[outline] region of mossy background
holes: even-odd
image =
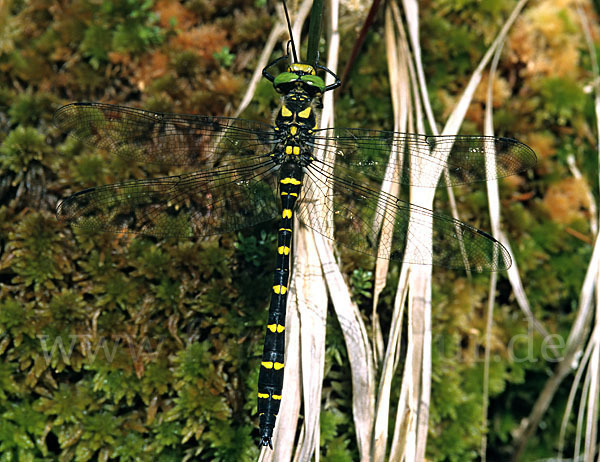
[[[146,176],[144,166],[127,165],[61,134],[52,124],[52,112],[67,102],[92,100],[172,112],[230,115],[239,103],[275,17],[274,4],[250,0],[73,1],[17,0],[0,3],[0,461],[78,460],[219,461],[255,460],[257,453],[256,385],[274,257],[275,228],[269,224],[234,235],[179,241],[86,234],[58,223],[53,213],[58,199],[87,187]],[[566,339],[591,251],[592,236],[587,191],[599,189],[590,65],[573,1],[532,1],[510,33],[494,85],[496,134],[514,137],[530,145],[540,157],[537,169],[502,181],[503,228],[510,237],[533,312],[549,331]],[[463,272],[435,269],[433,315],[433,387],[427,455],[430,460],[476,460],[481,438],[483,347],[489,274],[468,278]],[[511,452],[512,434],[529,411],[554,366],[543,339],[533,333],[517,305],[505,275],[500,276],[492,344],[488,448],[488,460],[505,460]],[[515,1],[432,0],[420,3],[423,55],[429,88],[438,120],[444,120]],[[392,119],[381,12],[337,102],[337,125],[390,130]],[[328,321],[327,371],[322,412],[322,461],[358,460],[352,425],[350,377],[343,339],[332,314]],[[553,457],[568,384],[563,384],[523,460]],[[343,266],[366,319],[369,315],[372,260],[343,253]],[[462,220],[489,231],[484,188],[479,185],[456,190]],[[269,121],[278,101],[269,83],[263,80],[244,118]],[[357,4],[346,4],[342,24],[342,64],[346,61],[357,34]],[[485,82],[470,108],[462,133],[481,133]],[[391,288],[385,289],[379,306],[384,330],[394,296]],[[572,153],[585,178],[576,181],[568,170],[567,158]],[[585,5],[585,13],[597,34],[598,5]],[[398,265],[392,265],[387,283],[392,287],[398,275]],[[443,199],[438,210],[448,211]]]

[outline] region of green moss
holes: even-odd
[[[178,242],[92,232],[58,223],[53,215],[57,200],[85,187],[143,177],[178,173],[130,163],[61,135],[51,124],[51,114],[62,102],[98,100],[161,111],[230,115],[238,105],[276,16],[274,8],[252,0],[194,1],[174,6],[159,2],[129,0],[61,3],[12,1],[0,14],[0,326],[0,449],[2,460],[256,460],[256,388],[274,261],[275,232],[270,223],[240,233]],[[593,102],[583,90],[590,83],[590,60],[583,48],[567,75],[529,73],[539,59],[553,59],[551,42],[526,10],[507,44],[513,46],[500,60],[501,87],[495,96],[494,123],[498,134],[530,140],[541,151],[536,169],[501,183],[502,226],[510,241],[533,313],[550,331],[566,336],[572,323],[593,240],[585,215],[567,226],[552,221],[544,200],[548,190],[571,174],[567,162],[572,155],[593,191],[597,190],[597,158],[593,135]],[[482,356],[489,275],[471,275],[435,269],[433,293],[433,386],[428,460],[471,460],[476,458],[482,432]],[[539,395],[553,363],[543,362],[544,339],[530,333],[505,276],[500,274],[493,332],[487,460],[508,460],[513,436]],[[434,0],[421,10],[420,35],[428,88],[440,126],[515,1]],[[342,90],[336,92],[336,125],[390,130],[393,126],[383,26],[376,20]],[[359,459],[352,413],[349,361],[340,328],[333,314],[328,316],[321,458],[330,462]],[[568,388],[563,384],[523,460],[552,458]],[[373,261],[339,247],[341,264],[358,300],[368,305]],[[478,185],[456,191],[462,219],[489,231],[485,190]],[[280,98],[264,78],[244,118],[269,122]],[[392,263],[379,304],[380,323],[386,337],[400,265]],[[556,11],[563,45],[580,38],[574,12],[567,7]],[[340,25],[342,37],[341,63],[347,61],[357,29],[349,10]],[[481,101],[470,107],[463,131],[481,132]],[[206,45],[189,39],[204,26],[220,32],[206,35]],[[401,384],[402,363],[393,381],[392,416]],[[435,207],[447,211],[447,199],[441,193]],[[35,188],[41,192],[36,199],[27,193]],[[369,325],[370,308],[361,311]]]
[[[55,98],[50,94],[41,92],[37,93],[26,92],[17,96],[12,103],[8,112],[10,118],[13,124],[22,126],[29,125],[37,125],[42,118],[47,118],[55,105]]]
[[[83,56],[89,58],[91,66],[96,70],[98,69],[101,63],[106,63],[108,60],[108,53],[111,49],[111,44],[109,38],[109,33],[100,25],[92,25],[85,30],[83,39],[80,46]]]
[[[218,63],[222,66],[227,68],[231,66],[235,59],[235,55],[231,54],[229,47],[225,46],[219,51],[214,53],[213,56]]]
[[[44,140],[44,136],[35,129],[31,127],[19,126],[10,132],[0,147],[0,165],[3,169],[7,169],[19,174],[24,170],[28,168],[33,161],[42,161],[44,154],[50,151]]]
[[[576,116],[580,116],[584,109],[587,98],[579,84],[573,80],[561,77],[547,77],[539,82],[539,90],[542,103],[537,117],[539,118],[551,121],[560,125],[564,125],[572,121]]]
[[[195,77],[197,71],[200,63],[200,58],[196,52],[192,50],[185,50],[181,52],[176,54],[173,60],[173,67],[176,73],[181,77],[191,78]]]
[[[45,416],[34,408],[30,403],[11,402],[3,409],[2,416],[4,422],[10,422],[15,424],[16,431],[12,436],[13,441],[17,443],[20,448],[25,449],[31,449],[37,446],[40,450],[39,438],[43,437],[46,424]]]
[[[156,24],[158,19],[156,14],[152,11],[153,1],[134,2],[127,0],[121,0],[116,2],[104,2],[96,4],[90,4],[85,6],[95,19],[94,23],[85,28],[83,39],[80,44],[80,50],[85,57],[89,59],[91,65],[95,70],[108,62],[108,55],[111,50],[122,52],[140,53],[144,52],[150,47],[160,44],[163,39],[160,28]]]

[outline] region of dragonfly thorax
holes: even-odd
[[[284,96],[282,105],[277,113],[275,121],[276,129],[280,136],[280,142],[273,156],[278,163],[289,162],[299,164],[302,166],[308,165],[312,159],[313,131],[317,126],[317,114],[314,108],[313,99],[301,89],[296,89]]]

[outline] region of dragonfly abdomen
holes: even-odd
[[[261,435],[261,445],[272,447],[272,438],[276,417],[279,411],[282,395],[284,371],[285,325],[286,306],[289,280],[291,245],[293,229],[293,211],[303,183],[303,169],[298,163],[283,163],[280,173],[281,218],[279,222],[277,252],[277,260],[273,283],[271,300],[258,384],[258,407]]]

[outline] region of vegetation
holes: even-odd
[[[87,460],[178,461],[184,460],[239,461],[257,459],[256,387],[273,264],[274,228],[268,224],[233,235],[178,241],[81,232],[55,220],[56,200],[87,187],[151,175],[150,167],[126,164],[60,133],[52,124],[52,112],[66,102],[94,100],[161,111],[230,116],[239,103],[276,17],[274,6],[247,0],[72,1],[14,0],[0,4],[0,414],[0,461]],[[593,100],[586,87],[593,75],[574,7],[543,0],[526,9],[510,34],[493,89],[497,135],[514,137],[530,145],[540,157],[537,170],[502,181],[503,227],[511,241],[534,315],[548,330],[566,340],[592,248],[589,191],[599,191]],[[489,274],[467,277],[464,272],[436,269],[433,308],[433,379],[428,460],[474,460],[481,443],[483,352]],[[530,410],[554,365],[543,338],[534,334],[520,311],[504,274],[500,275],[492,341],[488,449],[488,460],[504,460],[512,452],[512,436]],[[422,48],[430,94],[439,120],[443,120],[515,2],[432,0],[422,7]],[[380,13],[336,103],[338,125],[391,130],[391,104]],[[321,429],[322,461],[357,461],[347,352],[336,320],[327,323],[327,356]],[[562,386],[523,460],[553,457],[569,385]],[[343,267],[364,316],[371,317],[373,261],[341,250]],[[488,230],[483,187],[461,188],[457,193],[462,220]],[[243,117],[269,121],[278,100],[264,80]],[[485,89],[481,89],[469,110],[463,133],[481,133]],[[383,332],[394,298],[392,288],[400,269],[393,264],[379,302]],[[344,11],[342,62],[349,56],[360,11]],[[586,175],[574,180],[568,168],[569,155]],[[598,12],[590,6],[584,12],[596,26]]]

